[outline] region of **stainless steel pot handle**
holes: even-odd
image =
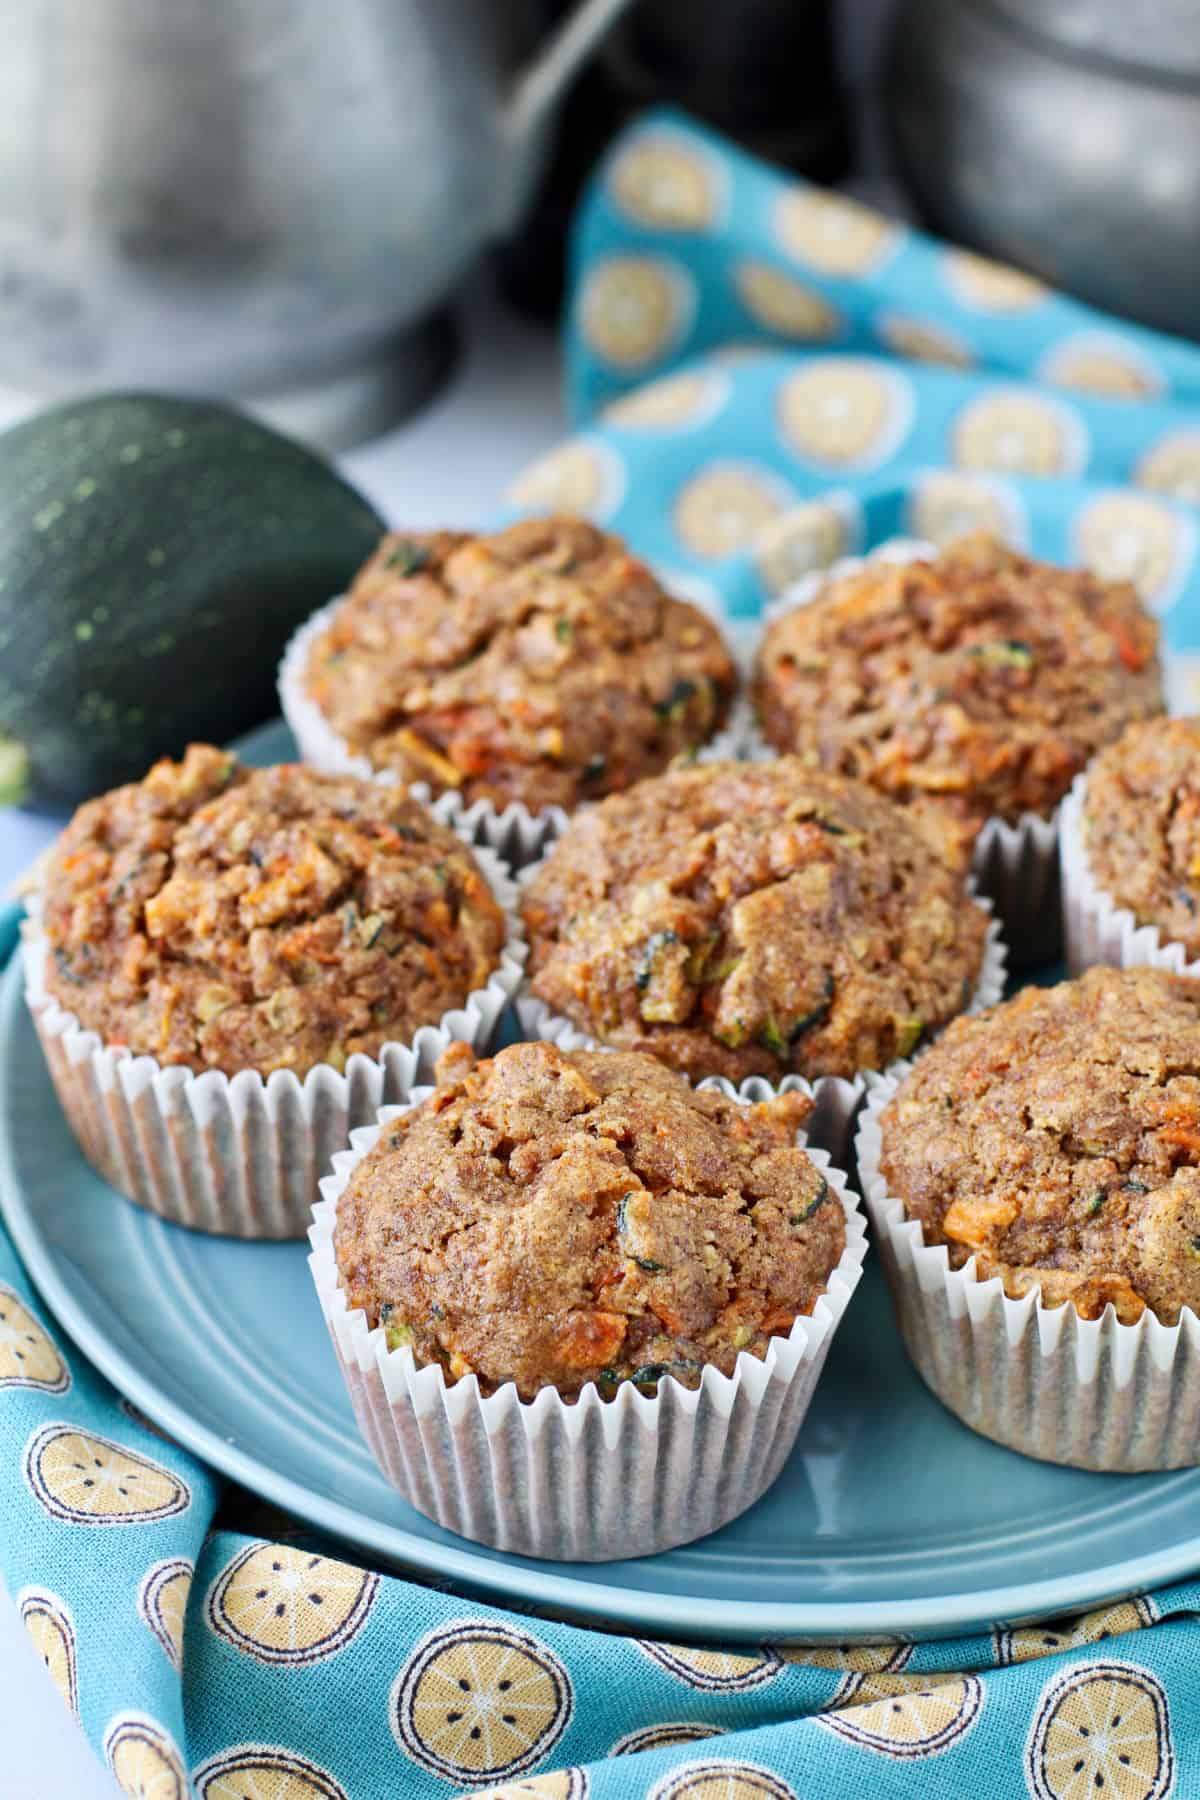
[[[514,137],[522,140],[535,132],[611,24],[630,4],[632,0],[581,0],[515,78],[505,109],[508,128]]]

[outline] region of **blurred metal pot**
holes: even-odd
[[[349,394],[363,369],[395,359],[405,346],[398,336],[428,316],[483,244],[510,227],[539,168],[545,126],[568,80],[628,0],[583,0],[533,59],[519,8],[492,0],[140,0],[0,0],[0,384],[34,394],[137,385],[270,400],[295,391]]]
[[[1192,0],[903,0],[894,20],[886,73],[886,104],[899,169],[925,218],[941,233],[1023,266],[1084,299],[1160,328],[1200,338],[1200,9]]]

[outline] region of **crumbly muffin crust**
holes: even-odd
[[[811,604],[784,614],[769,627],[759,653],[753,690],[764,733],[778,749],[798,752],[814,765],[863,779],[912,807],[949,854],[966,857],[982,824],[993,815],[1013,822],[1025,811],[1048,817],[1097,748],[1115,739],[1129,721],[1162,711],[1157,627],[1130,585],[1028,559],[979,532],[954,543],[934,560],[903,565],[875,562],[825,587]]]
[[[84,804],[69,823],[46,873],[43,925],[49,948],[46,984],[51,995],[107,1043],[197,1070],[291,1069],[301,1076],[321,1061],[341,1069],[355,1051],[375,1056],[386,1041],[404,1040],[482,987],[498,962],[507,932],[504,917],[469,846],[402,791],[355,778],[322,776],[298,764],[251,770],[223,750],[191,745],[181,763],[162,760],[143,779]]]
[[[387,1330],[390,1348],[409,1343],[418,1364],[440,1363],[450,1381],[475,1373],[485,1394],[511,1380],[526,1401],[547,1386],[571,1400],[591,1381],[608,1397],[625,1380],[651,1392],[666,1373],[695,1388],[707,1363],[730,1374],[741,1350],[763,1357],[771,1335],[786,1335],[798,1315],[811,1313],[845,1247],[845,1218],[835,1192],[794,1138],[812,1103],[794,1092],[751,1107],[691,1086],[645,1056],[600,1052],[564,1053],[548,1042],[520,1043],[475,1066],[467,1047],[455,1045],[439,1067],[435,1095],[390,1124],[356,1169],[338,1203],[334,1248],[347,1303]]]
[[[671,597],[619,540],[574,517],[528,520],[486,537],[453,532],[387,537],[359,575],[347,599],[311,647],[306,688],[337,733],[376,767],[501,806],[519,800],[533,810],[554,804],[567,808],[625,787],[706,741],[723,724],[736,683],[736,672],[718,628],[698,608]]]
[[[1200,1313],[1200,982],[1149,968],[1092,968],[1079,980],[1048,989],[1030,988],[986,1014],[957,1021],[917,1062],[882,1115],[881,1174],[930,1242],[947,1244],[952,1265],[960,1268],[973,1253],[980,1278],[1000,1277],[1009,1296],[1019,1297],[1040,1284],[1046,1306],[1071,1302],[1084,1318],[1098,1318],[1110,1301],[1123,1322],[1134,1322],[1147,1307],[1166,1323],[1175,1323],[1184,1305]]]
[[[1184,944],[1189,961],[1200,955],[1200,718],[1161,718],[1133,725],[1089,765],[1082,817],[1086,856],[1094,882],[1119,905],[1133,913],[1139,926],[1156,925],[1165,940]]]
[[[649,1052],[691,1076],[851,1075],[906,1055],[970,1002],[981,970],[987,915],[966,893],[963,877],[942,862],[902,810],[863,784],[812,771],[795,757],[770,763],[712,764],[670,771],[577,816],[531,881],[523,902],[534,994],[592,1036],[623,1048]]]

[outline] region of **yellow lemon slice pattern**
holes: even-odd
[[[718,215],[721,184],[717,172],[701,152],[666,133],[642,137],[616,158],[609,173],[608,188],[616,206],[637,223],[666,230],[701,231],[711,227]]]
[[[776,1679],[783,1670],[784,1665],[778,1653],[767,1648],[748,1654],[737,1654],[637,1639],[637,1646],[645,1655],[668,1673],[690,1687],[706,1691],[726,1693],[751,1689]]]
[[[245,1744],[229,1749],[210,1759],[195,1772],[195,1784],[200,1800],[348,1800],[345,1790],[330,1774],[304,1757],[279,1747]]]
[[[896,353],[911,360],[960,369],[972,368],[976,360],[974,351],[964,340],[940,324],[935,322],[898,314],[885,314],[877,318],[875,327],[881,340]]]
[[[819,272],[845,277],[861,276],[878,268],[902,242],[903,230],[883,215],[856,201],[813,188],[797,187],[784,193],[776,204],[774,224],[777,239],[789,255]]]
[[[1117,1800],[1160,1800],[1172,1787],[1175,1765],[1166,1695],[1149,1671],[1124,1663],[1095,1663],[1067,1671],[1047,1686],[1038,1705],[1026,1751],[1026,1780],[1035,1800],[1097,1800],[1098,1795]]]
[[[1191,504],[1200,504],[1200,433],[1186,431],[1169,434],[1152,447],[1141,459],[1135,470],[1136,485]]]
[[[500,1780],[522,1775],[547,1756],[568,1725],[573,1711],[573,1692],[567,1672],[553,1652],[529,1634],[487,1621],[464,1621],[436,1631],[423,1640],[393,1683],[390,1706],[394,1736],[406,1754],[419,1765],[459,1785],[478,1785],[481,1779]]]
[[[706,559],[720,559],[747,548],[761,531],[785,509],[789,497],[769,472],[748,464],[717,463],[700,470],[678,491],[673,508],[673,523],[679,540],[692,555]]]
[[[787,1662],[841,1672],[842,1678],[829,1703],[832,1708],[844,1705],[856,1697],[861,1697],[869,1678],[888,1672],[902,1670],[912,1657],[912,1645],[879,1643],[875,1644],[781,1648],[780,1653]],[[878,1691],[870,1691],[870,1698],[880,1697]],[[923,1678],[915,1678],[918,1686]]]
[[[602,518],[619,502],[624,484],[623,470],[613,453],[604,447],[579,439],[570,441],[535,461],[519,475],[509,487],[508,498],[517,506],[562,512],[595,519]]]
[[[209,1590],[204,1614],[211,1630],[239,1650],[269,1664],[307,1664],[322,1660],[343,1649],[364,1625],[379,1588],[379,1577],[348,1564],[281,1544],[257,1544],[246,1547],[223,1570]]]
[[[959,468],[1041,476],[1060,474],[1081,467],[1085,459],[1086,436],[1081,422],[1059,406],[1029,393],[1003,389],[986,392],[968,404],[956,418],[952,433],[952,459]]]
[[[595,264],[582,285],[578,302],[578,323],[585,342],[601,358],[616,368],[631,371],[647,367],[660,358],[677,342],[692,312],[694,293],[690,279],[678,266],[647,256],[613,256]]]
[[[936,1676],[922,1689],[851,1707],[847,1711],[821,1716],[817,1722],[825,1729],[858,1747],[902,1761],[941,1754],[962,1738],[975,1724],[983,1704],[983,1688],[977,1677],[966,1676],[936,1684]]]
[[[646,384],[608,405],[602,413],[606,421],[625,429],[674,429],[710,418],[725,396],[727,386],[720,378],[698,373],[672,375]]]
[[[807,574],[826,567],[850,551],[855,533],[852,523],[853,513],[828,502],[813,501],[790,507],[758,531],[754,545],[755,563],[764,585],[773,596],[781,594]]]
[[[1147,604],[1162,606],[1170,593],[1184,546],[1184,525],[1167,506],[1147,496],[1130,493],[1112,493],[1087,503],[1075,520],[1074,535],[1079,560],[1103,578],[1132,581]]]
[[[803,457],[824,466],[852,468],[881,461],[897,447],[911,417],[911,395],[902,377],[891,375],[850,357],[815,361],[783,383],[778,400],[780,428],[786,444]]]
[[[841,327],[840,314],[826,299],[791,275],[764,262],[746,261],[738,265],[733,276],[736,290],[744,307],[759,324],[780,335],[807,340],[822,340],[836,337]]]
[[[652,1789],[649,1800],[796,1800],[794,1790],[784,1781],[770,1771],[748,1763],[721,1760],[704,1763],[688,1764],[671,1772]]]
[[[688,1721],[676,1721],[648,1726],[627,1734],[614,1743],[607,1754],[612,1757],[636,1754],[655,1749],[674,1747],[682,1744],[706,1739],[724,1734],[724,1728],[710,1724]]]
[[[1009,1630],[997,1629],[993,1635],[997,1662],[1004,1667],[1079,1648],[1156,1623],[1159,1611],[1148,1596],[1136,1596],[1130,1599],[1094,1610],[1075,1618],[1047,1621],[1043,1625]]]
[[[16,1292],[5,1284],[0,1283],[0,1389],[11,1387],[28,1388],[60,1394],[70,1385],[70,1375],[66,1364],[46,1330]]]
[[[1164,384],[1161,375],[1149,360],[1132,346],[1108,340],[1099,335],[1084,334],[1065,340],[1052,348],[1040,361],[1038,372],[1043,379],[1063,387],[1108,397],[1135,399],[1144,398],[1161,393]]]
[[[68,1709],[78,1716],[78,1679],[75,1629],[69,1608],[60,1597],[45,1589],[25,1588],[17,1597],[18,1614],[28,1633],[38,1656],[43,1662]]]
[[[1015,501],[986,478],[949,471],[939,471],[920,478],[909,507],[909,528],[914,535],[940,546],[974,530],[986,530],[1008,541],[1016,541],[1021,535],[1019,510]]]
[[[142,1525],[180,1513],[191,1504],[191,1493],[185,1482],[170,1470],[106,1438],[62,1423],[49,1425],[36,1432],[27,1445],[24,1463],[25,1481],[50,1515],[66,1522],[91,1526]]]
[[[590,1788],[585,1770],[572,1767],[476,1793],[468,1800],[585,1800]]]
[[[193,1564],[187,1558],[172,1558],[154,1564],[146,1573],[139,1587],[137,1601],[139,1613],[163,1649],[173,1667],[178,1671],[182,1666],[183,1637],[187,1605],[194,1572]]]
[[[117,1716],[110,1723],[104,1738],[104,1755],[116,1783],[129,1800],[188,1800],[188,1785],[179,1751],[163,1727],[144,1715],[131,1713]]]
[[[986,313],[1010,313],[1026,311],[1042,303],[1049,291],[1040,280],[1011,266],[967,251],[954,250],[946,253],[943,266],[949,285],[956,296],[965,304]]]

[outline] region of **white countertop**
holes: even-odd
[[[509,478],[564,433],[555,336],[499,307],[482,279],[462,308],[463,353],[455,373],[434,402],[409,423],[339,459],[341,468],[389,520],[420,528],[479,523],[500,508]],[[65,1713],[59,1696],[38,1661],[0,1581],[0,1800],[121,1800],[116,1788]],[[54,837],[62,821],[31,810],[0,809],[0,892],[4,891]],[[26,410],[0,395],[0,430]]]

